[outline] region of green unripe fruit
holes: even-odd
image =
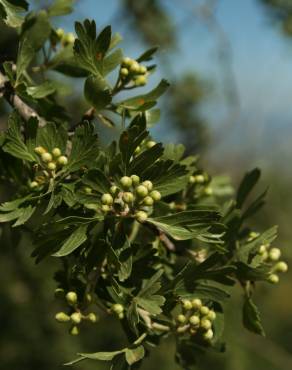
[[[34,189],[38,187],[39,185],[37,181],[32,181],[29,186],[30,186],[31,189]]]
[[[56,164],[53,162],[49,162],[47,166],[48,169],[54,171],[56,168]]]
[[[204,190],[205,195],[208,195],[209,196],[213,194],[213,189],[209,187],[206,187]]]
[[[131,175],[132,182],[134,186],[138,185],[140,182],[140,177],[136,175]]]
[[[136,153],[136,155],[140,153],[141,151],[141,147],[139,146],[137,147],[136,148],[134,152],[135,155]]]
[[[182,303],[183,308],[186,310],[191,310],[192,308],[192,304],[190,300],[183,300]]]
[[[194,326],[198,326],[200,322],[200,318],[196,315],[192,315],[189,319],[190,324]]]
[[[50,153],[46,152],[42,154],[41,153],[41,157],[42,161],[48,163],[46,162],[51,162],[52,160],[52,155]]]
[[[85,298],[87,302],[87,303],[91,303],[92,302],[92,298],[91,294],[87,293],[85,296]]]
[[[111,308],[112,312],[117,313],[115,314],[119,314],[123,313],[124,309],[123,305],[116,303],[118,304],[113,304]]]
[[[202,306],[202,302],[201,300],[196,298],[197,299],[193,299],[191,302],[192,304],[192,308],[195,309],[200,309]]]
[[[150,195],[153,200],[156,201],[160,201],[161,199],[161,193],[159,191],[155,190],[151,191]]]
[[[123,192],[123,197],[122,197],[124,202],[127,203],[132,203],[134,201],[134,197],[132,193],[130,192],[125,192],[124,194]]]
[[[152,206],[154,202],[153,198],[149,196],[146,196],[143,201],[143,205],[144,204],[147,206]]]
[[[146,180],[142,182],[142,186],[143,185],[149,190],[147,191],[151,191],[153,188],[153,184],[150,180]]]
[[[134,73],[138,73],[140,68],[140,66],[138,62],[134,60],[133,61],[132,59],[131,64],[129,68],[130,72]]]
[[[208,319],[212,321],[214,321],[216,319],[216,315],[215,311],[211,310],[210,310],[207,316]]]
[[[201,184],[205,182],[205,178],[204,175],[200,174],[198,175],[196,175],[195,178],[195,182]]]
[[[110,187],[110,192],[112,195],[116,195],[117,191],[118,191],[118,187],[114,185]]]
[[[139,185],[138,187],[137,185],[136,191],[137,195],[141,197],[142,198],[146,197],[148,195],[148,191],[147,187],[143,185]]]
[[[60,28],[59,27],[56,31],[56,33],[59,39],[60,37],[60,39],[64,36],[65,32],[64,29]]]
[[[147,84],[147,80],[146,76],[142,75],[141,75],[135,78],[135,85],[138,86],[143,86]]]
[[[146,221],[148,217],[147,213],[143,211],[138,211],[135,215],[136,220],[142,223]]]
[[[204,339],[209,341],[210,339],[211,341],[214,335],[213,331],[212,329],[208,329],[203,335],[203,337]]]
[[[156,142],[154,141],[149,141],[146,143],[146,147],[149,149],[156,145]]]
[[[75,38],[74,34],[70,32],[70,33],[65,34],[62,39],[62,40],[65,45],[68,44],[73,44],[75,42]]]
[[[130,71],[126,68],[121,68],[120,72],[121,76],[125,77],[128,76],[129,72]]]
[[[267,249],[266,245],[261,245],[258,251],[259,254],[262,255],[267,251]]]
[[[70,321],[70,316],[63,312],[58,312],[55,316],[56,321],[60,322],[61,323],[67,322]]]
[[[71,314],[70,318],[71,320],[74,324],[78,324],[80,323],[82,318],[80,313],[78,312],[73,312],[75,313]]]
[[[286,262],[282,261],[278,262],[274,267],[274,271],[283,273],[288,271],[288,264]]]
[[[207,306],[202,306],[200,310],[201,314],[204,315],[208,315],[210,310],[209,309]]]
[[[37,148],[36,146],[34,150],[35,152],[36,153],[40,155],[41,155],[47,152],[46,149],[41,146],[38,146]]]
[[[111,194],[107,193],[103,194],[101,198],[101,202],[105,205],[112,205],[113,201],[113,198]]]
[[[77,326],[73,326],[70,330],[69,333],[74,336],[79,334],[79,330]]]
[[[92,189],[89,187],[84,187],[84,189],[83,189],[86,194],[92,194]]]
[[[62,154],[60,149],[56,147],[57,148],[53,148],[52,153],[53,156],[56,157],[60,157],[61,155]]]
[[[269,256],[267,251],[265,252],[261,255],[263,261],[266,261],[267,260]]]
[[[279,248],[272,248],[269,252],[269,259],[273,261],[278,261],[281,255],[281,252]]]
[[[118,317],[121,321],[124,317],[124,313],[123,312],[119,314],[118,313]]]
[[[95,314],[93,313],[89,313],[87,316],[88,320],[93,323],[95,323],[97,320],[97,318]]]
[[[107,205],[103,204],[101,207],[102,212],[106,213],[110,211],[110,209],[111,209],[109,205]]]
[[[277,284],[279,282],[279,278],[278,275],[274,274],[271,274],[268,278],[267,280],[272,284]]]
[[[207,330],[211,328],[212,326],[212,325],[211,321],[205,318],[204,317],[201,321],[200,325],[203,329]]]
[[[68,162],[68,158],[65,156],[60,156],[57,161],[58,164],[62,166],[66,165]]]
[[[186,322],[186,316],[182,314],[179,314],[176,319],[178,323],[182,324]]]
[[[78,296],[77,296],[76,292],[72,291],[69,291],[66,295],[65,297],[67,301],[70,305],[72,305],[76,304],[78,300]]]
[[[132,180],[131,178],[127,176],[123,176],[120,180],[120,182],[123,187],[128,189],[129,188],[132,186]]]
[[[146,66],[140,65],[139,69],[139,73],[142,74],[148,73],[147,72],[147,68],[145,67]]]
[[[122,61],[122,64],[126,66],[130,66],[132,63],[132,59],[128,57],[124,57]]]
[[[194,184],[196,181],[196,180],[195,176],[191,175],[189,178],[189,182],[190,184]]]

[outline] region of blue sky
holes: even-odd
[[[234,154],[233,158],[239,158],[248,150],[250,160],[263,164],[268,161],[288,162],[291,156],[290,142],[292,117],[291,99],[292,95],[292,40],[287,39],[279,30],[279,25],[273,23],[266,10],[258,0],[219,0],[216,15],[230,42],[232,49],[233,63],[232,67],[240,100],[240,112],[234,127],[226,132],[225,139],[220,141],[214,148],[213,153],[217,156],[218,151],[226,156],[232,147]],[[196,72],[203,79],[212,84],[212,91],[207,102],[202,108],[202,114],[207,117],[216,136],[216,129],[228,118],[229,108],[223,93],[224,89],[221,71],[216,52],[217,48],[216,35],[210,33],[204,24],[196,18],[192,19],[190,15],[190,8],[203,1],[195,0],[161,0],[173,21],[178,27],[178,40],[179,48],[172,55],[172,71],[179,75],[182,70],[188,70]],[[122,19],[116,22],[116,16],[120,8],[121,0],[83,0],[76,3],[75,11],[70,17],[67,24],[68,30],[72,29],[73,21],[88,17],[96,19],[97,25],[101,28],[109,23],[114,23],[114,30],[125,36],[123,47],[129,56],[136,56],[145,48],[140,38],[130,32],[127,21]],[[176,134],[167,128],[167,123],[163,122],[154,132],[158,137],[171,141]],[[182,26],[187,18],[187,26]],[[265,149],[273,147],[272,152]]]

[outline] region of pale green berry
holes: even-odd
[[[68,158],[65,156],[60,156],[57,161],[58,164],[62,166],[66,165],[68,162]]]
[[[34,151],[36,151],[34,152],[40,155],[45,154],[43,153],[47,153],[47,150],[41,146],[37,146],[39,147],[35,147]]]
[[[121,76],[125,77],[128,76],[129,72],[130,71],[126,68],[121,68],[120,72]]]
[[[204,183],[205,182],[205,178],[204,175],[200,174],[198,175],[196,175],[195,178],[195,182],[198,183]]]
[[[151,191],[153,188],[153,184],[150,180],[146,180],[142,182],[142,186],[143,185],[149,190],[147,191]]]
[[[196,329],[192,327],[192,328],[189,329],[189,333],[193,336],[197,334],[197,329]]]
[[[143,200],[143,204],[145,204],[147,206],[152,206],[154,202],[153,198],[149,196],[146,196]]]
[[[269,252],[269,259],[273,261],[278,261],[281,255],[281,252],[279,248],[272,248]]]
[[[212,326],[212,325],[211,321],[205,318],[203,318],[200,323],[201,328],[204,328],[202,329],[207,330],[211,328]]]
[[[134,186],[137,186],[140,182],[140,177],[136,175],[131,175],[132,182]]]
[[[190,316],[189,320],[190,324],[194,326],[198,326],[200,322],[200,318],[196,315],[191,315],[193,316]]]
[[[92,301],[92,295],[89,293],[88,292],[85,296],[85,298],[87,302],[87,303],[91,303]]]
[[[64,29],[60,28],[59,27],[56,31],[57,36],[61,39],[64,35],[65,33]]]
[[[79,312],[76,312],[72,313],[70,317],[71,321],[75,324],[79,324],[81,321],[82,317],[80,313]]]
[[[159,191],[155,190],[151,191],[150,195],[151,197],[154,201],[158,201],[161,200],[161,193]]]
[[[140,153],[141,151],[141,147],[139,146],[137,146],[134,152],[135,155],[136,153],[136,155]]]
[[[93,323],[95,323],[97,321],[97,317],[96,317],[95,313],[90,313],[87,315],[87,319]]]
[[[69,332],[70,334],[74,336],[79,334],[79,330],[77,326],[72,326],[72,327]]]
[[[106,213],[110,211],[111,209],[109,205],[103,204],[101,207],[102,212]]]
[[[147,77],[143,75],[141,75],[135,78],[135,85],[138,86],[143,86],[147,84]]]
[[[123,313],[124,309],[123,305],[116,303],[117,304],[113,304],[111,308],[112,312],[116,313],[117,314]]]
[[[73,44],[75,42],[75,38],[74,34],[70,32],[70,33],[65,34],[63,38],[64,43]]]
[[[132,63],[132,59],[128,57],[124,57],[122,61],[122,64],[126,66],[130,66]]]
[[[105,205],[112,205],[113,201],[113,198],[111,194],[107,193],[103,194],[101,198],[101,202]]]
[[[214,335],[213,331],[212,329],[208,329],[203,335],[203,337],[204,339],[209,341],[210,339],[211,341]]]
[[[124,317],[124,313],[123,312],[118,314],[118,317],[121,321]]]
[[[265,252],[261,255],[263,261],[266,261],[268,259],[269,255],[267,251]]]
[[[147,187],[143,185],[139,185],[138,187],[137,185],[136,191],[137,195],[143,198],[147,196],[148,195],[148,191]]]
[[[178,323],[182,324],[186,322],[186,316],[182,314],[179,314],[176,319]]]
[[[258,251],[259,254],[262,255],[267,251],[267,249],[266,245],[261,245]]]
[[[196,180],[195,176],[191,175],[189,178],[189,182],[190,184],[194,184],[196,181]]]
[[[54,171],[56,168],[56,164],[54,162],[50,162],[47,164],[47,168],[52,171]]]
[[[84,187],[84,189],[83,189],[86,194],[92,194],[92,188],[88,187]]]
[[[156,145],[156,142],[151,140],[146,143],[146,147],[149,149]]]
[[[132,185],[132,180],[131,178],[127,176],[123,176],[120,180],[121,185],[125,188],[130,188]]]
[[[138,211],[135,215],[136,220],[142,223],[146,221],[148,217],[147,213],[143,211]]]
[[[78,296],[77,296],[76,292],[72,291],[70,291],[65,295],[67,296],[65,296],[68,303],[72,305],[76,304],[78,300]]]
[[[34,189],[38,187],[39,185],[37,181],[32,181],[29,186],[30,186],[31,189]]]
[[[190,300],[183,300],[182,303],[183,308],[186,310],[191,310],[192,308],[192,304]]]
[[[195,309],[200,309],[202,306],[202,301],[200,299],[196,298],[195,300],[194,298],[191,302],[192,304],[192,308]]]
[[[53,148],[52,153],[53,156],[56,157],[60,157],[61,155],[62,154],[60,149],[56,147],[57,148]]]
[[[131,63],[130,68],[129,66],[130,72],[134,73],[138,73],[140,68],[140,66],[138,62],[134,60],[132,60]]]
[[[118,191],[118,187],[114,185],[113,184],[110,188],[110,192],[112,195],[116,195],[117,191]]]
[[[204,315],[208,315],[210,310],[209,309],[207,306],[202,306],[200,310],[201,314]]]
[[[216,319],[216,315],[215,311],[211,310],[210,310],[207,316],[208,319],[212,321],[214,321]]]
[[[209,196],[213,194],[213,189],[209,187],[206,187],[204,190],[205,195],[208,195]]]
[[[286,262],[282,261],[278,262],[274,267],[274,271],[278,272],[282,272],[283,273],[288,271],[288,264]]]
[[[70,321],[70,316],[63,312],[58,312],[55,316],[56,321],[60,322],[61,323],[67,322]]]
[[[125,192],[122,197],[124,202],[127,203],[132,203],[134,201],[134,197],[132,193],[130,192]]]
[[[140,65],[139,69],[139,73],[142,74],[148,73],[147,72],[147,68],[145,67],[146,66]]]
[[[48,163],[46,162],[51,162],[52,160],[52,155],[50,153],[46,152],[42,154],[41,153],[41,157],[42,161]]]
[[[279,282],[279,278],[278,275],[274,274],[271,274],[268,278],[267,280],[269,280],[267,281],[273,284],[277,284]]]

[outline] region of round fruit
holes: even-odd
[[[267,247],[265,245],[261,245],[258,251],[259,254],[262,255],[267,251]]]
[[[73,323],[75,324],[79,324],[81,321],[81,314],[78,312],[73,312],[75,313],[71,314],[70,318]]]
[[[131,63],[129,70],[130,68],[130,72],[134,73],[138,73],[140,68],[140,66],[138,62],[134,60],[132,60]]]
[[[73,326],[70,330],[69,332],[71,335],[75,335],[74,336],[79,334],[79,330],[77,326]]]
[[[110,207],[109,205],[103,204],[101,207],[102,212],[106,212],[105,213],[109,212],[111,208]]]
[[[56,168],[56,164],[53,162],[49,162],[47,166],[48,169],[54,171]]]
[[[151,191],[153,189],[153,185],[151,181],[149,180],[145,180],[147,181],[143,181],[142,184],[143,185],[149,190],[147,191]]]
[[[155,190],[151,191],[150,195],[151,197],[154,201],[158,201],[161,200],[161,193],[159,191]]]
[[[51,162],[52,160],[52,155],[50,153],[46,152],[42,154],[41,153],[41,158],[43,162]]]
[[[61,323],[70,321],[70,317],[65,313],[63,312],[59,312],[55,315],[55,319],[59,322]]]
[[[147,213],[143,211],[138,211],[135,215],[135,216],[137,220],[138,221],[142,223],[146,221],[148,217]]]
[[[60,149],[56,147],[57,148],[53,148],[52,153],[53,156],[56,157],[60,157],[61,155],[62,154]]]
[[[41,146],[39,146],[34,149],[35,153],[39,154],[40,155],[41,155],[47,152],[46,149]]]
[[[186,310],[191,310],[192,308],[192,304],[190,300],[183,300],[182,303],[183,308]]]
[[[118,189],[118,187],[114,185],[110,187],[110,193],[114,195],[117,193]]]
[[[200,309],[202,306],[202,301],[199,299],[193,299],[191,303],[192,303],[192,308],[196,309]]]
[[[147,84],[147,78],[143,75],[136,77],[135,80],[135,85],[138,86],[143,86]]]
[[[156,142],[154,141],[149,141],[146,143],[146,147],[149,149],[156,145]]]
[[[144,204],[147,206],[152,206],[154,202],[153,198],[149,196],[146,196],[143,201],[143,205]]]
[[[207,316],[208,319],[212,321],[214,321],[216,319],[216,315],[215,311],[211,310],[210,310]]]
[[[130,188],[132,185],[132,180],[131,178],[127,176],[123,176],[120,180],[121,185],[125,188]]]
[[[66,156],[60,156],[57,161],[58,164],[62,166],[67,164],[68,162],[68,160]]]
[[[269,259],[273,261],[278,261],[279,257],[280,259],[281,253],[281,252],[279,248],[272,248],[269,252]]]
[[[92,193],[92,189],[89,187],[84,187],[84,192],[87,194],[91,194]]]
[[[134,201],[134,197],[132,193],[130,192],[126,192],[124,193],[123,194],[123,201],[126,203],[132,203]]]
[[[128,76],[129,72],[130,71],[126,68],[121,68],[120,73],[120,74],[124,77]]]
[[[68,303],[73,305],[77,303],[78,297],[76,293],[77,292],[71,291],[70,291],[65,295],[67,296],[65,296]]]
[[[198,326],[200,322],[200,318],[196,315],[192,315],[189,319],[190,324],[194,326]]]
[[[64,42],[69,44],[73,44],[75,42],[75,38],[74,34],[70,32],[71,33],[65,34],[64,38]]]
[[[39,185],[37,181],[32,181],[29,186],[30,186],[31,189],[34,189],[38,187]]]
[[[138,187],[137,185],[136,191],[137,195],[143,198],[147,196],[148,195],[148,191],[147,187],[143,185],[139,185]]]
[[[113,304],[111,308],[112,311],[117,314],[123,313],[124,309],[123,305],[116,303],[118,304]]]
[[[209,187],[206,187],[204,190],[205,195],[212,195],[213,193],[213,189]]]
[[[131,175],[132,182],[134,186],[138,185],[140,182],[140,177],[136,175]]]
[[[195,176],[191,175],[189,178],[189,182],[190,184],[194,184],[196,181],[196,180]]]
[[[195,181],[198,183],[204,183],[205,182],[205,178],[204,175],[200,174],[195,176]]]
[[[60,28],[59,27],[56,31],[57,36],[61,39],[64,35],[65,33],[64,29]]]
[[[178,321],[181,325],[182,324],[186,322],[186,316],[182,314],[179,314],[176,319],[177,319],[177,323]]]
[[[141,147],[139,146],[137,147],[136,148],[134,152],[135,155],[136,153],[136,155],[140,153],[141,151]]]
[[[283,273],[288,271],[288,266],[286,262],[282,261],[279,262],[275,265],[274,270],[278,272],[282,272]]]
[[[121,321],[124,317],[124,313],[123,312],[119,314],[118,313],[118,317]]]
[[[200,325],[203,329],[208,330],[212,327],[211,321],[205,318],[203,320],[202,318]]]
[[[207,306],[202,306],[200,310],[201,314],[204,315],[208,315],[210,310],[209,309]]]
[[[130,66],[132,63],[132,59],[128,57],[124,57],[122,61],[122,64],[126,66]]]
[[[107,193],[103,194],[101,198],[101,202],[105,205],[112,205],[113,201],[113,198],[111,194]]]
[[[273,284],[277,284],[279,282],[279,278],[278,275],[274,274],[271,274],[268,278],[267,280],[269,280],[267,281]]]
[[[208,330],[203,334],[203,338],[206,340],[211,340],[213,338],[214,334],[212,330],[213,329],[210,329]]]
[[[95,314],[93,313],[89,313],[87,316],[88,320],[92,322],[93,323],[95,323],[97,320],[97,318]]]
[[[146,66],[140,65],[139,69],[139,73],[143,74],[147,73],[147,68],[145,67]]]

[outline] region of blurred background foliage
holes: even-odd
[[[256,228],[263,229],[275,223],[279,224],[280,234],[277,242],[292,265],[291,239],[292,191],[291,150],[282,152],[283,147],[291,147],[291,109],[275,116],[279,127],[271,129],[263,128],[246,105],[241,103],[241,88],[246,76],[235,76],[233,48],[241,49],[241,45],[232,45],[232,36],[216,13],[223,2],[228,13],[228,0],[183,1],[168,2],[161,0],[124,0],[91,2],[87,1],[76,1],[75,11],[67,20],[61,19],[57,25],[71,31],[73,20],[104,13],[99,19],[107,18],[125,38],[125,50],[130,50],[129,56],[134,56],[148,46],[158,45],[160,50],[157,62],[160,74],[167,77],[172,83],[171,89],[162,102],[162,126],[153,129],[153,136],[158,139],[185,143],[188,152],[199,153],[205,166],[214,174],[230,174],[234,185],[238,184],[243,173],[256,165],[264,168],[264,174],[259,191],[270,185],[267,206],[255,219]],[[99,323],[93,328],[86,328],[78,338],[71,337],[54,320],[54,314],[58,309],[58,304],[53,297],[55,285],[51,278],[57,266],[53,259],[36,266],[30,257],[31,243],[27,236],[16,231],[12,232],[5,226],[0,228],[0,303],[0,370],[49,370],[61,368],[64,359],[71,359],[77,351],[92,351],[119,348],[125,340],[119,330],[118,322],[112,322],[112,318],[100,317]],[[265,284],[257,290],[256,300],[261,310],[268,339],[259,338],[245,332],[241,325],[240,309],[241,295],[235,296],[226,308],[228,314],[225,337],[228,344],[227,354],[212,354],[205,363],[199,358],[198,369],[239,370],[292,370],[292,302],[291,295],[292,269],[275,288]],[[268,37],[286,38],[289,51],[292,34],[292,0],[248,0],[255,3],[254,9],[263,15],[272,33],[265,28]],[[155,348],[141,369],[176,369],[173,359],[173,342],[167,340],[159,349]],[[0,54],[1,62],[15,59],[18,35],[0,23]],[[71,117],[80,117],[84,111],[84,102],[78,99],[78,85],[65,99],[71,108]],[[271,99],[278,99],[271,79],[269,83],[270,91],[263,91],[270,99],[264,96],[255,104],[258,114],[268,111]],[[253,95],[257,82],[256,59],[252,49],[245,58],[250,61],[254,85],[247,81],[247,94]],[[214,79],[214,74],[202,73],[198,68],[201,60],[209,66],[215,65],[219,77]],[[78,368],[86,370],[107,368],[106,364],[89,362],[80,364]],[[9,107],[0,103],[0,128],[4,128]],[[242,21],[232,26],[243,35],[250,25]],[[205,41],[201,31],[196,32],[192,29],[198,24],[206,29],[209,39]],[[50,1],[32,1],[31,5],[38,8],[47,5]],[[0,194],[3,199],[7,197],[6,184],[1,183]],[[212,52],[206,57],[200,57],[210,45],[211,38]],[[192,63],[185,63],[184,48],[188,48],[188,58]],[[99,130],[109,135],[109,130],[100,125]],[[289,67],[292,75],[292,57],[289,53]],[[230,16],[240,20],[240,15],[231,12]],[[276,65],[271,74],[277,73],[281,65]],[[106,16],[109,7],[114,9],[110,16]],[[271,48],[269,56],[273,57],[276,51]],[[245,0],[236,0],[237,5],[244,4]],[[281,119],[288,121],[288,125],[281,125]],[[185,44],[185,34],[191,42]],[[72,89],[69,84],[66,91]]]

